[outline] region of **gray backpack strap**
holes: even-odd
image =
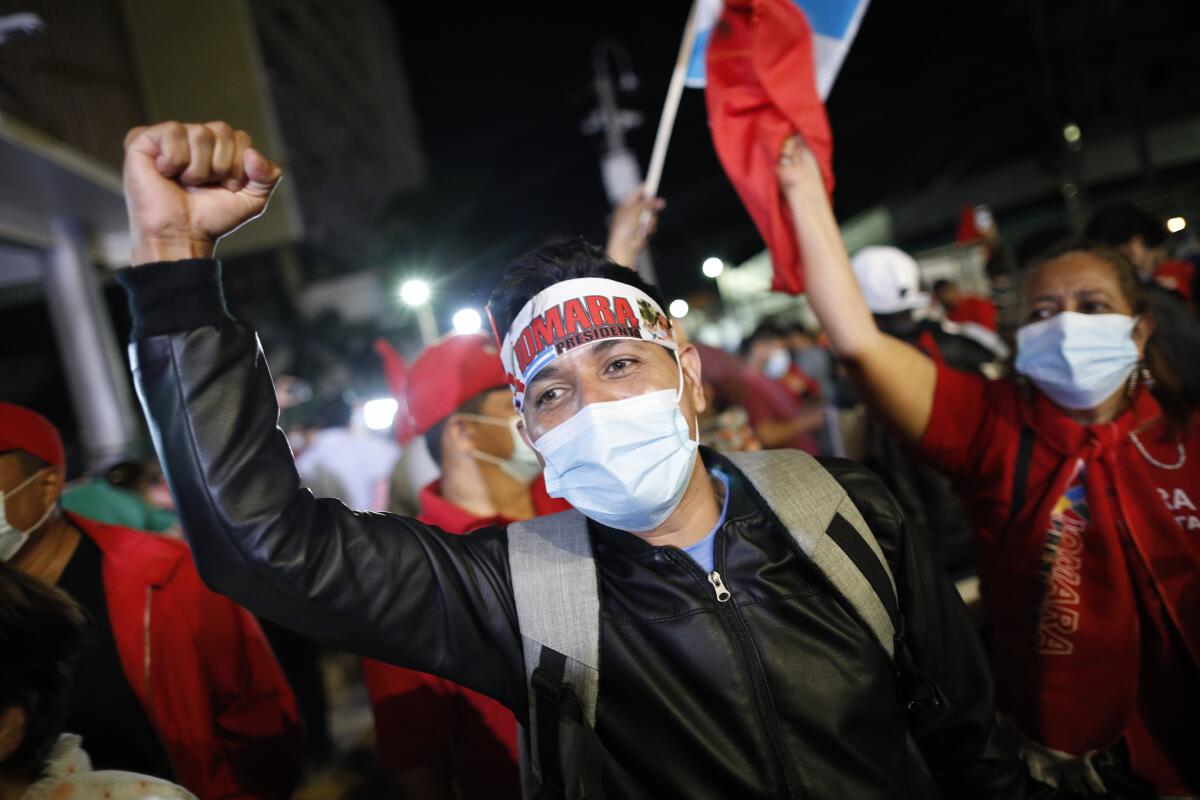
[[[507,530],[510,570],[523,647],[530,703],[527,736],[522,737],[522,762],[526,797],[597,797],[598,761],[594,731],[599,675],[599,592],[586,518],[574,510],[510,525]],[[557,734],[539,727],[540,719],[557,719]]]
[[[849,603],[889,655],[895,657],[896,635],[900,623],[895,581],[883,553],[861,514],[838,481],[815,458],[795,449],[725,454],[746,477],[764,499],[801,550]]]

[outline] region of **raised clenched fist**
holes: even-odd
[[[282,170],[254,149],[249,135],[222,122],[201,124],[168,122],[133,129],[126,135],[123,180],[130,221],[132,245],[131,263],[135,266],[149,262],[212,256],[216,240],[264,212]]]

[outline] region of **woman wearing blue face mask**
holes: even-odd
[[[1200,428],[1154,338],[1154,325],[1131,264],[1114,251],[1088,242],[1062,246],[1031,266],[1024,282],[1014,379],[993,382],[950,370],[878,330],[855,282],[813,158],[793,139],[778,166],[808,268],[809,299],[865,399],[894,433],[954,479],[978,534],[979,569],[998,684],[998,708],[1022,738],[1027,765],[1036,777],[1089,794],[1122,793],[1122,781],[1148,785],[1161,796],[1200,795],[1199,736],[1200,703]]]

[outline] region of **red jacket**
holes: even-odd
[[[95,542],[102,554],[102,576],[114,637],[126,678],[149,717],[170,760],[175,780],[204,800],[290,797],[302,765],[302,737],[294,696],[257,622],[247,611],[202,584],[185,543],[173,539],[101,523],[71,514],[69,518]]]
[[[390,771],[402,771],[437,762],[453,744],[450,763],[465,800],[476,798],[521,798],[516,721],[511,712],[495,700],[441,678],[363,658],[362,667],[375,718],[377,752],[384,767]],[[493,525],[506,525],[512,521],[503,517],[480,518],[441,497],[439,480],[421,490],[419,520],[458,535]],[[542,478],[538,478],[531,487],[535,513],[540,516],[567,510],[570,504],[547,496]]]

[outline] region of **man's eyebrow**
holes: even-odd
[[[541,381],[559,377],[561,371],[552,363],[542,368],[528,384],[531,387]]]

